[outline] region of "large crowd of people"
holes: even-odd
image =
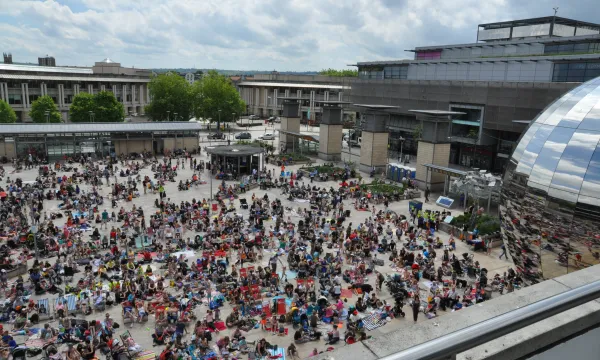
[[[336,175],[336,182],[314,183],[315,174],[287,173],[284,165],[254,170],[251,175],[235,181],[216,180],[219,187],[212,202],[202,179],[227,172],[222,164],[212,164],[204,158],[184,151],[158,159],[147,153],[95,161],[89,156],[70,157],[51,165],[41,165],[34,181],[23,181],[17,172],[0,187],[1,284],[4,299],[0,319],[4,323],[0,359],[25,353],[57,359],[92,359],[102,354],[113,359],[188,359],[305,357],[368,338],[370,331],[403,318],[408,309],[415,323],[420,316],[430,318],[490,299],[492,292],[513,291],[522,281],[513,270],[488,278],[488,271],[469,253],[456,254],[458,235],[440,236],[439,227],[446,215],[445,211],[424,210],[401,203],[406,212],[399,211],[398,197],[366,192],[348,170]],[[14,337],[28,338],[19,346]],[[135,332],[140,323],[148,332]],[[176,191],[186,191],[185,196],[173,195]],[[140,336],[152,337],[149,345]]]

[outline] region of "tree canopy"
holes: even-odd
[[[58,123],[62,122],[62,118],[60,113],[56,105],[51,97],[46,95],[38,98],[32,103],[31,108],[29,114],[33,121],[37,123],[43,123],[47,122],[52,123]],[[45,115],[47,111],[49,114]]]
[[[231,82],[229,78],[214,71],[210,71],[198,81],[194,83],[192,93],[192,112],[196,118],[201,118],[208,119],[212,122],[217,122],[219,128],[221,122],[229,122],[234,120],[234,113],[238,116],[246,111],[246,104],[241,98],[239,93]]]
[[[191,99],[191,86],[185,79],[176,73],[169,72],[157,76],[151,79],[148,87],[150,92],[151,98],[150,104],[145,107],[145,114],[155,121],[188,121],[191,117]]]
[[[120,122],[124,121],[124,107],[122,103],[118,102],[113,93],[108,91],[98,92],[96,95],[83,92],[74,97],[73,102],[70,108],[70,120],[73,122]],[[92,112],[92,116],[90,116],[90,112]]]
[[[16,113],[14,111],[6,101],[0,100],[0,123],[15,123],[17,119]]]
[[[339,70],[330,68],[328,69],[324,69],[319,72],[319,75],[331,76],[336,77],[358,77],[358,70],[349,69],[345,69]]]

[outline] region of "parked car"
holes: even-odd
[[[260,117],[256,115],[251,115],[247,118],[250,120],[260,120]]]
[[[272,133],[268,132],[258,137],[259,140],[273,140],[275,137],[276,136]]]
[[[223,133],[212,133],[214,134],[209,134],[207,138],[209,139],[213,139],[215,140],[219,139],[224,140],[225,138],[225,134]]]
[[[279,117],[275,117],[274,122],[277,123],[281,123],[281,118]]]
[[[251,139],[252,137],[250,133],[248,132],[243,132],[236,135],[235,134],[235,139]]]

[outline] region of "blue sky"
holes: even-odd
[[[107,56],[123,65],[145,68],[184,67],[256,70],[303,71],[338,68],[361,61],[409,58],[412,54],[404,51],[419,46],[474,42],[477,24],[504,20],[552,15],[554,6],[560,6],[558,15],[591,22],[598,21],[597,0],[541,0],[527,1],[505,0],[218,0],[47,0],[0,0],[0,50],[12,53],[15,62],[36,62],[38,56],[53,55],[59,65],[89,66]]]

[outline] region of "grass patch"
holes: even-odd
[[[247,140],[239,140],[235,143],[241,145],[246,145],[255,147],[259,147],[263,148],[268,152],[273,152],[274,150],[274,146],[258,140],[251,141]]]

